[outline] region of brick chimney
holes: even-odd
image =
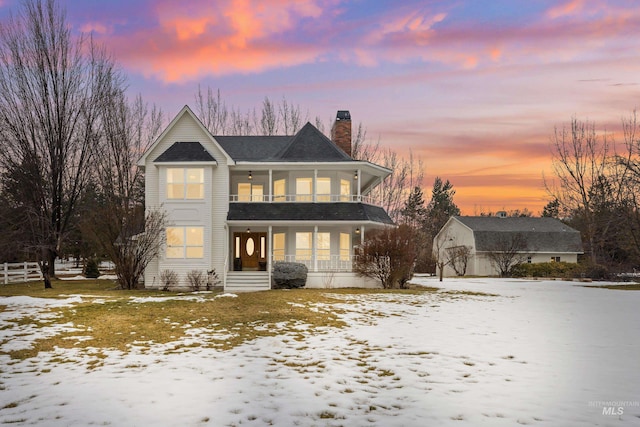
[[[331,138],[332,142],[342,149],[347,155],[352,156],[352,132],[350,112],[347,110],[338,110],[336,118],[331,130]]]

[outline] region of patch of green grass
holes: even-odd
[[[2,407],[2,409],[7,409],[14,408],[18,407],[19,403],[20,402],[10,402]]]
[[[378,376],[381,377],[389,376],[393,376],[396,374],[391,370],[383,369],[379,371]]]
[[[334,419],[336,416],[336,414],[332,412],[328,411],[325,410],[319,414],[320,419]]]
[[[449,291],[445,291],[441,292],[442,294],[457,295],[471,296],[490,297],[499,297],[500,295],[488,293],[472,291],[462,290],[451,290]]]
[[[235,298],[215,298],[215,294],[199,294],[203,301],[191,301],[178,299],[159,302],[131,302],[131,296],[177,295],[157,292],[112,290],[103,283],[90,282],[85,290],[88,295],[110,299],[102,303],[93,303],[91,298],[73,306],[55,309],[55,322],[60,324],[71,323],[79,330],[64,332],[52,337],[36,340],[31,348],[10,352],[11,358],[24,359],[37,356],[39,352],[52,351],[56,348],[85,348],[114,349],[126,352],[133,347],[144,348],[152,344],[177,343],[173,351],[192,345],[180,342],[191,328],[200,328],[213,336],[210,340],[200,334],[196,345],[226,350],[259,337],[289,334],[295,341],[305,338],[296,327],[302,323],[314,328],[339,327],[346,326],[331,309],[331,303],[336,301],[320,290],[269,291],[267,298],[264,293],[241,293]],[[28,293],[39,295],[45,294],[49,297],[60,297],[61,293],[68,294],[78,294],[83,285],[75,283],[71,288],[59,286],[49,293],[42,290],[27,289]],[[41,325],[36,318],[22,318],[20,324]],[[91,340],[81,341],[71,338],[80,335],[91,336]],[[296,300],[305,300],[305,305],[288,304]],[[216,334],[224,335],[224,339],[215,339]]]
[[[127,352],[133,348],[144,350],[158,344],[176,343],[167,351],[173,352],[196,346],[228,350],[240,344],[265,336],[285,335],[291,340],[302,341],[307,336],[298,329],[301,324],[326,334],[326,328],[338,328],[346,326],[337,316],[341,313],[332,305],[345,302],[337,295],[414,294],[434,292],[439,288],[389,289],[315,289],[275,290],[267,292],[241,293],[235,298],[217,298],[215,293],[199,294],[199,300],[170,299],[160,302],[133,302],[133,297],[178,296],[179,294],[154,290],[120,290],[112,280],[84,280],[80,281],[53,281],[53,289],[44,289],[42,283],[33,282],[0,286],[0,296],[24,295],[42,298],[64,298],[70,295],[86,295],[82,303],[50,310],[55,316],[42,321],[34,317],[25,317],[12,321],[20,325],[49,326],[53,324],[74,324],[75,331],[62,332],[55,336],[36,340],[30,348],[8,353],[12,358],[22,360],[56,349],[113,349]],[[192,344],[188,342],[190,329],[198,329],[198,342]],[[97,360],[87,367],[91,368],[102,365],[104,357],[96,356]],[[54,356],[52,362],[73,362]],[[78,340],[77,336],[86,336],[92,339]]]
[[[590,286],[585,286],[583,287],[590,288],[610,289],[617,290],[622,290],[635,291],[640,290],[640,284],[636,283],[637,284],[621,285],[612,285]]]
[[[69,281],[57,280],[52,280],[52,289],[45,289],[42,282],[32,282],[14,283],[0,286],[0,296],[16,296],[21,295],[42,298],[60,298],[68,296],[70,294],[81,294],[90,295],[98,293],[103,296],[116,295],[122,292],[114,280],[95,280],[73,280]],[[146,291],[137,291],[140,292],[148,292]]]

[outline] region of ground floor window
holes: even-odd
[[[559,262],[561,261],[561,257],[557,256],[552,256],[551,258],[551,262]]]
[[[285,233],[274,233],[273,236],[273,253],[274,261],[285,261]]]
[[[330,260],[330,254],[331,256],[330,247],[330,233],[326,232],[317,232],[316,255],[317,259],[321,261],[326,261]]]
[[[351,235],[348,233],[340,233],[340,261],[349,261],[351,253]]]
[[[310,260],[312,253],[312,232],[296,232],[296,260]]]
[[[193,226],[189,227],[167,227],[166,232],[166,257],[174,259],[179,258],[187,258],[192,259],[204,257],[204,227]]]

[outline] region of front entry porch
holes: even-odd
[[[229,260],[225,269],[225,290],[230,291],[271,289],[271,275],[275,262],[295,262],[305,264],[308,269],[307,287],[330,287],[363,286],[360,279],[353,272],[353,266],[356,259],[355,249],[362,241],[364,234],[364,225],[343,224],[328,226],[319,226],[300,224],[288,226],[246,224],[239,226],[230,226],[229,231]]]
[[[268,246],[267,233],[263,232],[252,232],[249,228],[246,232],[234,232],[233,237],[233,251],[234,255],[232,269],[234,271],[267,271],[267,256]]]

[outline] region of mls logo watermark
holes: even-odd
[[[624,407],[620,406],[621,407],[609,406],[603,406],[602,409],[602,415],[623,415],[624,411]]]
[[[640,401],[589,401],[588,404],[591,407],[602,408],[602,415],[607,416],[622,416],[626,407],[640,407]]]

